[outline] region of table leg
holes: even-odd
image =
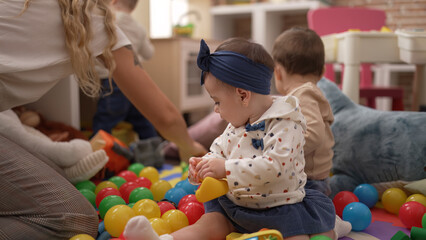
[[[412,86],[412,99],[411,110],[414,111],[419,111],[420,104],[421,105],[425,105],[426,107],[426,82],[425,84],[426,78],[426,69],[424,64],[416,64],[416,68],[414,76],[414,78]]]
[[[360,74],[359,72],[360,64],[345,64],[344,67],[344,72],[342,86],[342,92],[351,99],[354,103],[359,103],[359,93],[360,81],[359,83]]]

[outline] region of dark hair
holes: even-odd
[[[255,62],[263,64],[269,68],[273,71],[274,67],[274,61],[269,53],[265,49],[262,45],[252,42],[246,39],[236,37],[238,38],[230,38],[221,43],[216,49],[215,52],[222,51],[230,51],[238,53],[243,55]]]
[[[295,27],[285,31],[276,38],[273,48],[272,53],[274,61],[282,65],[288,74],[297,74],[304,75],[313,74],[320,77],[323,73],[323,71],[325,60],[324,46],[322,40],[317,34],[317,33],[310,29],[298,27]]]

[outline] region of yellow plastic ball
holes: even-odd
[[[116,184],[110,181],[103,181],[101,182],[96,186],[95,191],[96,196],[99,192],[100,191],[105,188],[110,187],[118,190],[118,188]]]
[[[154,183],[160,179],[158,170],[154,167],[150,166],[148,166],[144,168],[139,172],[139,177],[143,177],[147,178],[152,182],[150,183]]]
[[[124,230],[125,227],[127,223],[131,218],[135,216],[133,209],[126,205],[117,205],[112,207],[111,207],[106,214],[104,218],[104,221],[105,229],[111,236],[115,237],[119,237]]]
[[[77,235],[76,235],[70,238],[69,240],[96,240],[93,237],[87,234],[79,234]]]
[[[189,225],[189,222],[187,216],[182,211],[175,209],[177,210],[170,210],[164,213],[161,217],[163,219],[170,225],[172,232],[174,232],[180,229]]]
[[[164,219],[160,218],[153,218],[149,219],[150,222],[152,227],[156,233],[160,236],[164,234],[168,234],[172,233],[171,227],[170,226]]]
[[[426,197],[422,194],[413,194],[409,196],[406,200],[406,202],[413,201],[414,201],[418,202],[422,204],[426,207]]]
[[[158,218],[161,216],[161,212],[160,208],[156,202],[150,199],[143,199],[138,201],[133,205],[133,207],[132,208],[136,215],[142,215],[146,217],[148,219],[154,218]]]
[[[164,197],[167,191],[171,189],[172,187],[172,186],[168,181],[164,180],[158,180],[152,184],[150,189],[153,195],[154,200],[157,201],[161,201]]]
[[[407,198],[407,196],[405,192],[399,188],[388,188],[382,195],[381,201],[385,210],[389,212],[394,214],[398,214],[400,208],[405,202]]]

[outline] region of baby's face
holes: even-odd
[[[247,109],[243,107],[243,103],[240,98],[236,91],[236,88],[227,84],[222,82],[216,78],[209,72],[205,77],[205,87],[207,91],[210,95],[215,104],[214,109],[215,112],[220,114],[221,118],[230,123],[235,127],[244,126],[248,120],[248,116]]]

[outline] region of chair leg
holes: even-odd
[[[374,109],[376,108],[376,104],[375,99],[376,101],[375,97],[370,97],[368,98],[367,99],[367,106]]]

